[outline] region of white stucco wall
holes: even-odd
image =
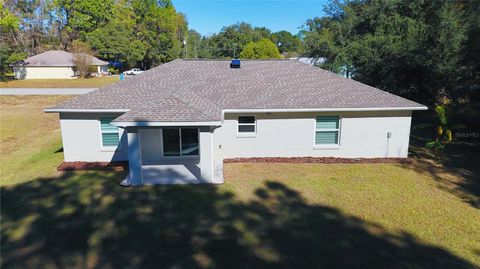
[[[117,148],[106,148],[102,146],[102,141],[99,117],[102,116],[117,116],[120,114],[77,113],[60,113],[60,122],[62,133],[62,137],[64,154],[64,158],[66,162],[79,161],[93,162],[98,161],[103,162],[128,160],[128,147],[126,134],[123,129],[119,129],[120,141],[120,146]]]
[[[14,67],[15,77],[17,79],[67,79],[74,78],[74,72],[72,67]]]
[[[245,157],[341,157],[348,158],[399,157],[407,157],[408,151],[411,116],[411,111],[386,111],[382,112],[353,112],[331,113],[284,113],[226,114],[223,125],[214,131],[214,159]],[[315,116],[333,116],[340,116],[340,145],[336,147],[319,148],[314,146],[315,124]],[[238,115],[251,115],[256,116],[256,136],[242,137],[237,135],[237,119]],[[391,140],[387,142],[387,131],[392,133]]]
[[[385,111],[383,112],[354,112],[332,113],[274,113],[240,114],[241,115],[252,115],[256,117],[256,132],[254,136],[242,137],[237,134],[237,118],[239,114],[226,114],[222,126],[211,130],[207,128],[200,127],[200,155],[210,153],[209,149],[203,148],[202,141],[210,143],[208,148],[212,148],[212,157],[204,156],[209,159],[220,160],[227,158],[250,157],[343,157],[348,158],[399,157],[407,157],[410,131],[411,111]],[[65,161],[97,161],[128,160],[127,137],[120,128],[121,140],[119,149],[107,149],[102,147],[99,118],[100,114],[94,113],[60,113],[60,119],[64,149]],[[315,126],[315,119],[317,115],[329,116],[333,115],[340,116],[340,139],[338,147],[318,147],[314,146]],[[161,128],[140,128],[139,133],[142,159],[144,164],[162,161]],[[387,139],[387,131],[392,133],[391,139]],[[101,114],[106,116],[116,114]]]
[[[213,183],[217,183],[215,178],[213,178],[214,174],[213,146],[213,133],[210,127],[200,127],[199,130],[199,145],[200,163],[201,175],[202,179],[208,182]]]

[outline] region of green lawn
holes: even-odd
[[[63,159],[63,155],[60,151],[62,147],[60,137],[60,130],[58,114],[47,114],[43,112],[44,108],[68,99],[73,97],[57,96],[0,96],[0,159],[1,163],[0,170],[0,185],[9,185],[21,183],[39,176],[52,176],[56,174],[55,168]]]
[[[0,81],[0,88],[97,88],[120,81],[118,76],[108,76],[106,77],[100,77],[69,79],[38,79],[18,80]]]
[[[55,115],[44,114],[38,109],[66,97],[10,97],[1,99],[2,182],[1,193],[1,268],[475,268],[480,266],[480,213],[478,203],[478,168],[460,163],[443,164],[429,159],[428,153],[418,148],[414,151],[418,159],[412,164],[229,164],[225,166],[225,184],[218,186],[155,186],[124,189],[117,184],[126,173],[119,171],[92,171],[57,173],[53,169],[61,161],[60,136]],[[465,144],[453,144],[445,159],[459,151]],[[474,153],[479,145],[466,145]],[[33,117],[39,123],[23,124]],[[478,163],[478,157],[471,155],[469,161]],[[26,112],[27,103],[37,108]]]

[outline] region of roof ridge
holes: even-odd
[[[178,58],[174,60],[189,61],[202,61],[206,62],[210,61],[214,62],[215,61],[223,61],[228,62],[234,59],[236,60],[245,61],[258,61],[256,62],[263,61],[297,61],[292,59],[287,58],[273,59],[241,59],[236,58],[228,59],[218,59],[200,58]]]
[[[177,99],[181,102],[204,115],[205,116],[210,117],[214,117],[214,115],[209,113],[207,114],[206,114],[195,107],[190,103],[187,103],[175,95],[175,93],[179,92],[180,90],[184,90],[196,96],[209,104],[213,106],[217,109],[221,111],[222,109],[220,106],[195,92],[189,89],[185,88],[181,89],[176,90],[169,95],[170,96],[172,96]]]
[[[179,97],[175,96],[175,92],[176,93],[182,90],[189,91],[187,92],[191,93],[205,101],[211,105],[215,106],[215,107],[221,111],[222,110],[221,107],[196,93],[196,92],[186,88],[178,88],[169,94],[168,96],[172,96],[180,101],[189,107],[199,112],[205,116],[209,117],[213,117],[213,115],[208,115],[200,111],[196,108],[180,99]],[[174,60],[169,62],[169,63],[174,62],[182,59],[174,59]]]
[[[188,107],[193,109],[194,110],[207,117],[214,117],[214,115],[205,114],[204,112],[199,110],[195,107],[194,108],[191,104],[187,103],[179,98],[175,96],[173,94],[170,96],[174,98]]]

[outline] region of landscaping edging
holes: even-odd
[[[409,158],[347,158],[325,157],[283,157],[279,158],[273,157],[266,157],[264,158],[238,158],[224,159],[224,163],[325,163],[329,164],[340,163],[413,163]]]
[[[117,171],[126,170],[128,166],[128,162],[63,162],[57,167],[57,171],[63,171],[86,170],[112,170]]]

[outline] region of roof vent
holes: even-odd
[[[241,63],[239,59],[232,59],[231,64],[230,62],[230,67],[233,68],[240,68]]]

